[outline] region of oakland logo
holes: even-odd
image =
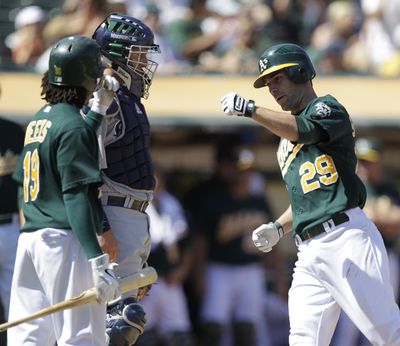
[[[322,102],[320,102],[316,104],[317,115],[318,115],[323,118],[326,117],[328,117],[331,113],[331,108],[329,106]]]

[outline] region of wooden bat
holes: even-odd
[[[96,301],[96,289],[93,287],[72,298],[55,304],[23,318],[1,324],[0,325],[0,333],[10,328],[29,321],[71,308],[94,302]],[[119,279],[119,288],[121,293],[125,292],[152,284],[157,280],[157,271],[152,267],[147,267],[126,277]]]

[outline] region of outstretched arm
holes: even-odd
[[[223,110],[226,114],[230,115],[245,116],[251,118],[276,135],[287,139],[294,142],[298,141],[299,135],[298,128],[295,116],[291,114],[287,113],[274,111],[263,107],[256,106],[254,100],[248,100],[242,97],[238,93],[231,92],[222,97],[221,102]]]

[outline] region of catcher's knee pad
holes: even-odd
[[[234,345],[237,346],[252,346],[256,345],[255,328],[254,324],[250,322],[246,322],[242,321],[243,322],[235,322],[233,326],[234,332]]]
[[[219,346],[222,336],[222,325],[217,322],[213,322],[209,321],[211,322],[206,322],[202,324],[200,335],[199,337],[201,346]]]
[[[139,336],[143,333],[146,322],[145,313],[141,306],[137,304],[135,298],[128,298],[113,306],[110,306],[109,312],[107,313],[106,328],[109,339],[109,346],[130,346],[136,343]]]
[[[185,331],[177,331],[172,333],[170,338],[166,345],[169,346],[195,346],[195,344],[193,336],[191,332]]]

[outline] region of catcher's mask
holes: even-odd
[[[299,46],[294,44],[278,44],[269,48],[263,52],[259,60],[259,68],[260,74],[253,85],[256,88],[260,88],[265,86],[264,77],[277,71],[285,69],[290,80],[298,84],[304,83],[314,78],[316,73],[311,61],[305,50]]]
[[[112,68],[123,81],[125,88],[131,93],[139,97],[148,98],[149,90],[153,77],[158,65],[155,61],[148,59],[148,54],[153,53],[160,53],[159,45],[154,44],[154,35],[150,28],[139,20],[123,14],[113,13],[107,17],[104,21],[96,30],[93,37],[100,46],[104,65]]]
[[[101,57],[100,48],[94,40],[80,35],[75,35],[64,38],[58,41],[51,50],[49,58],[49,68],[48,73],[49,83],[58,86],[76,86],[83,87],[91,93],[94,89],[97,82],[97,78],[101,77],[103,72],[103,67],[101,61]]]

